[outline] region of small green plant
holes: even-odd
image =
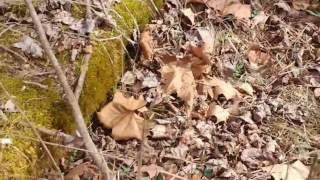
[[[245,65],[243,61],[239,61],[236,65],[235,70],[233,74],[234,77],[236,78],[240,78],[245,72]]]

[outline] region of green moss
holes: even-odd
[[[8,125],[1,128],[1,136],[7,136],[13,139],[13,146],[6,148],[1,151],[3,159],[2,158],[0,164],[8,164],[6,167],[10,169],[12,174],[26,174],[21,172],[29,172],[28,174],[38,174],[41,172],[36,172],[33,168],[39,161],[35,158],[39,150],[37,145],[39,144],[22,138],[27,137],[34,137],[34,136],[30,129],[23,128],[17,124],[17,122],[29,120],[35,124],[49,128],[52,128],[54,122],[61,117],[59,114],[52,114],[52,110],[55,109],[54,102],[60,101],[60,96],[55,90],[46,90],[29,87],[23,88],[24,85],[21,79],[10,77],[6,74],[0,74],[2,82],[8,92],[15,97],[16,104],[24,111],[25,115],[24,117],[21,113],[12,113],[7,115],[11,122]],[[3,91],[0,89],[0,97],[6,99]],[[17,154],[20,154],[22,158],[16,158]],[[28,157],[28,161],[26,157]]]
[[[85,17],[86,11],[85,13],[85,8],[83,7],[84,6],[76,3],[75,2],[72,6],[71,11],[73,17],[80,19]]]
[[[98,110],[102,103],[104,103],[108,92],[115,87],[122,71],[125,56],[123,46],[119,40],[111,40],[113,41],[102,42],[96,41],[94,52],[91,59],[83,93],[81,94],[80,102],[84,115],[86,119],[91,119],[92,113]],[[124,33],[127,37],[131,34],[135,28],[137,23],[140,28],[146,25],[150,20],[153,13],[151,9],[146,8],[147,6],[146,1],[134,0],[124,0],[113,8],[115,12],[113,15],[117,23],[117,29]],[[116,30],[109,32],[98,31],[95,35],[99,37],[109,38],[117,36],[120,33]],[[157,0],[158,4],[163,1]]]

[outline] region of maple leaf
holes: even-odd
[[[191,107],[193,106],[193,102],[195,95],[195,81],[194,76],[191,69],[191,62],[178,61],[175,61],[168,63],[161,67],[162,81],[164,85],[163,86],[164,91],[166,94],[170,94],[176,92],[178,96],[179,97],[186,102]]]
[[[144,119],[134,112],[138,111],[142,112],[146,110],[146,103],[141,95],[138,100],[133,97],[127,98],[120,92],[116,92],[114,96],[113,101],[111,102],[101,109],[101,111],[97,113],[98,118],[103,125],[107,128],[112,128],[112,137],[116,140],[125,140],[133,138],[142,139],[142,135],[143,123]]]

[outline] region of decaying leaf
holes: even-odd
[[[127,98],[120,92],[116,92],[114,96],[113,101],[111,102],[101,109],[101,111],[97,113],[98,118],[103,125],[108,128],[112,128],[112,135],[115,140],[126,140],[132,138],[142,139],[142,135],[143,123],[144,119],[134,112],[137,111],[144,112],[146,103],[141,95],[138,100],[133,97]]]
[[[308,8],[310,5],[310,0],[293,0],[292,3],[294,9],[299,10],[304,10],[308,9]]]
[[[14,47],[19,48],[24,52],[27,54],[31,55],[33,57],[37,58],[41,58],[43,55],[43,49],[38,45],[36,41],[28,36],[24,36],[21,42],[18,42],[13,45]]]
[[[163,87],[164,91],[166,94],[170,94],[176,92],[178,96],[179,97],[186,102],[191,108],[193,105],[193,103],[196,91],[195,90],[195,81],[191,68],[191,62],[176,61],[167,64],[161,67],[161,71]]]
[[[152,128],[151,133],[152,131],[152,138],[158,139],[159,138],[164,138],[168,137],[167,129],[165,125],[156,125]]]
[[[253,168],[258,166],[260,162],[258,160],[262,157],[262,153],[261,149],[255,148],[246,148],[248,149],[244,149],[241,154],[241,157],[240,157],[243,162],[249,167]]]
[[[249,18],[251,15],[251,9],[250,5],[243,4],[238,0],[196,0],[190,0],[187,2],[200,3],[204,3],[208,5],[210,7],[220,12],[223,16],[230,14],[234,15],[236,18],[240,19],[245,18]]]
[[[127,71],[122,77],[121,79],[121,83],[129,85],[133,85],[136,79],[136,78],[135,74],[131,71]]]
[[[250,5],[247,5],[239,3],[231,3],[225,7],[223,11],[223,15],[227,15],[230,14],[234,15],[237,19],[246,19],[250,18],[251,14],[251,9]]]
[[[150,60],[152,58],[153,52],[153,41],[152,43],[153,39],[150,31],[150,28],[146,28],[141,34],[140,41],[139,39],[139,44],[141,47],[144,58],[147,58],[145,59]]]
[[[210,107],[208,112],[208,116],[215,116],[217,120],[217,123],[222,122],[223,122],[227,121],[230,115],[229,111],[228,110],[221,107],[221,106],[214,103],[213,103],[209,105],[211,106]]]
[[[150,164],[152,165],[144,166],[141,167],[141,171],[144,172],[148,173],[149,177],[152,178],[156,176],[157,174],[161,172],[162,169],[163,171],[163,168],[154,164]]]
[[[187,19],[191,22],[192,26],[195,22],[195,15],[191,9],[192,8],[185,8],[180,10],[183,15],[187,18],[189,18]]]
[[[314,91],[314,95],[317,99],[318,98],[320,97],[320,88],[315,88]]]
[[[251,46],[247,54],[247,55],[249,62],[249,69],[254,70],[252,71],[257,71],[267,67],[271,62],[271,57],[266,53],[260,50],[259,47],[255,46]]]
[[[5,112],[14,113],[14,112],[18,112],[18,111],[15,105],[12,100],[8,100],[4,105],[3,107],[3,111]]]
[[[270,16],[266,15],[264,11],[260,11],[258,15],[257,15],[252,19],[253,21],[253,25],[260,25],[258,24],[264,25],[269,17]]]
[[[252,86],[248,83],[241,83],[238,87],[240,91],[242,91],[248,94],[249,95],[253,96],[254,94],[254,90]]]
[[[208,55],[213,51],[215,43],[215,30],[214,32],[213,28],[197,28],[197,31],[199,35],[199,38],[200,42],[196,44],[196,43],[193,42],[189,43],[189,47],[192,54],[201,59],[202,59],[207,65],[209,61],[209,57]]]
[[[292,164],[278,164],[270,166],[264,167],[262,168],[263,170],[268,172],[272,175],[275,180],[284,180],[282,179],[291,180],[305,180],[308,178],[309,172],[309,167],[305,166],[301,161],[297,160]]]
[[[99,174],[98,169],[97,167],[91,164],[85,163],[86,164],[81,164],[71,169],[65,177],[66,180],[80,180],[82,176],[83,177],[87,177],[88,179],[97,180],[101,178]]]
[[[224,81],[218,78],[210,78],[212,79],[207,79],[205,82],[205,84],[209,85],[214,87],[214,95],[215,99],[218,99],[219,96],[222,95],[227,99],[225,100],[229,100],[238,96],[239,93],[231,84]]]

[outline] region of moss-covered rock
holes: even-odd
[[[28,119],[38,126],[57,129],[61,129],[71,132],[75,127],[71,113],[67,104],[61,97],[61,93],[58,90],[56,82],[52,77],[41,82],[48,86],[48,90],[32,86],[26,86],[23,82],[23,78],[19,74],[15,74],[9,66],[19,66],[19,61],[5,51],[0,51],[0,70],[0,81],[14,98],[19,106],[25,111],[26,118],[19,113],[10,113],[6,114],[10,121],[4,125],[0,126],[0,138],[5,137],[9,137],[13,139],[13,144],[6,147],[0,147],[0,179],[14,175],[19,175],[18,179],[25,179],[23,175],[39,176],[44,168],[35,168],[51,164],[46,158],[43,158],[43,153],[40,146],[30,128],[22,127],[18,122]],[[115,5],[111,12],[117,23],[117,28],[109,32],[97,30],[93,33],[93,39],[94,51],[89,66],[84,88],[80,98],[80,103],[85,119],[89,121],[94,113],[104,102],[108,93],[115,88],[124,67],[125,49],[126,42],[121,39],[112,38],[121,35],[129,36],[137,25],[141,28],[148,23],[154,14],[148,0],[143,1],[139,0],[122,0],[121,3]],[[0,44],[10,45],[21,38],[21,33],[9,31],[0,37]],[[73,7],[72,11],[75,17],[83,17],[85,8],[82,6],[78,5]],[[7,99],[5,95],[4,91],[0,90],[0,103],[4,103]],[[62,57],[67,56],[68,51],[61,54],[57,57]],[[161,5],[162,0],[157,0],[155,4]],[[56,149],[51,149],[53,154],[57,154]],[[5,27],[0,27],[0,33]],[[21,4],[18,11],[22,11]],[[109,38],[113,40],[102,40]]]

